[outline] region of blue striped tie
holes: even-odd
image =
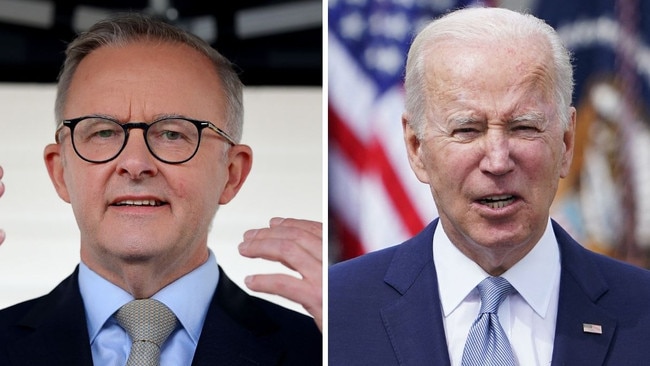
[[[462,362],[462,366],[495,366],[516,365],[515,359],[508,339],[503,329],[500,324],[497,313],[499,306],[508,295],[514,292],[514,288],[506,279],[499,277],[488,277],[481,282],[478,286],[481,299],[481,306],[480,313],[470,329],[463,353]]]

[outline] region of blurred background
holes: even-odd
[[[47,175],[42,156],[44,145],[54,142],[54,114],[55,82],[67,44],[77,32],[83,31],[96,21],[114,12],[128,10],[145,12],[162,17],[201,36],[237,65],[242,79],[247,86],[244,92],[245,117],[243,142],[251,146],[255,155],[252,172],[238,195],[231,203],[219,208],[208,242],[219,263],[233,280],[243,288],[244,277],[251,273],[291,272],[278,264],[241,257],[236,250],[245,230],[267,226],[271,216],[296,217],[321,221],[323,217],[323,178],[322,151],[323,147],[322,38],[322,1],[238,1],[74,0],[0,0],[0,94],[0,164],[4,169],[5,194],[0,199],[0,226],[8,235],[0,250],[0,308],[46,293],[73,271],[79,260],[79,234],[70,206],[58,198]],[[257,295],[304,313],[301,306],[275,296]]]
[[[639,0],[540,0],[464,1],[460,0],[404,1],[370,0],[366,1],[330,0],[328,4],[328,59],[329,161],[328,167],[330,262],[336,262],[387,246],[397,244],[418,232],[437,215],[428,187],[417,181],[408,164],[403,144],[400,117],[403,110],[402,81],[406,55],[412,37],[428,22],[451,9],[477,5],[505,7],[534,14],[554,26],[574,56],[575,80],[574,104],[578,111],[576,150],[570,176],[562,181],[552,209],[552,216],[586,247],[643,267],[650,267],[650,125],[648,114],[650,79],[650,2]]]
[[[180,0],[0,0],[0,43],[5,48],[0,55],[0,80],[24,82],[54,82],[64,57],[65,44],[78,32],[88,29],[92,24],[112,13],[120,11],[141,11],[164,18],[202,37],[241,68],[243,82],[247,85],[309,85],[320,86],[322,81],[322,2],[318,0],[248,0],[226,1]]]

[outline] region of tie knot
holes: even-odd
[[[141,300],[134,300],[126,304],[119,309],[115,316],[118,322],[127,332],[131,338],[133,343],[138,342],[149,342],[154,343],[159,349],[177,325],[177,319],[173,312],[166,306],[157,300],[151,299],[143,299]]]
[[[480,313],[496,313],[500,305],[509,294],[514,292],[514,288],[512,286],[505,278],[499,277],[488,277],[479,283],[478,288],[481,299],[481,308]]]

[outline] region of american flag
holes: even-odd
[[[409,166],[402,136],[401,116],[404,104],[403,77],[407,51],[415,34],[432,19],[451,9],[466,6],[475,1],[429,0],[329,0],[329,7],[328,68],[329,103],[329,198],[331,237],[336,244],[330,248],[336,260],[347,259],[366,252],[398,243],[420,231],[437,214],[428,186],[418,182]]]

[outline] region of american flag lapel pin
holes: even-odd
[[[597,324],[595,324],[583,323],[583,332],[586,333],[598,334],[602,334],[602,326]]]

